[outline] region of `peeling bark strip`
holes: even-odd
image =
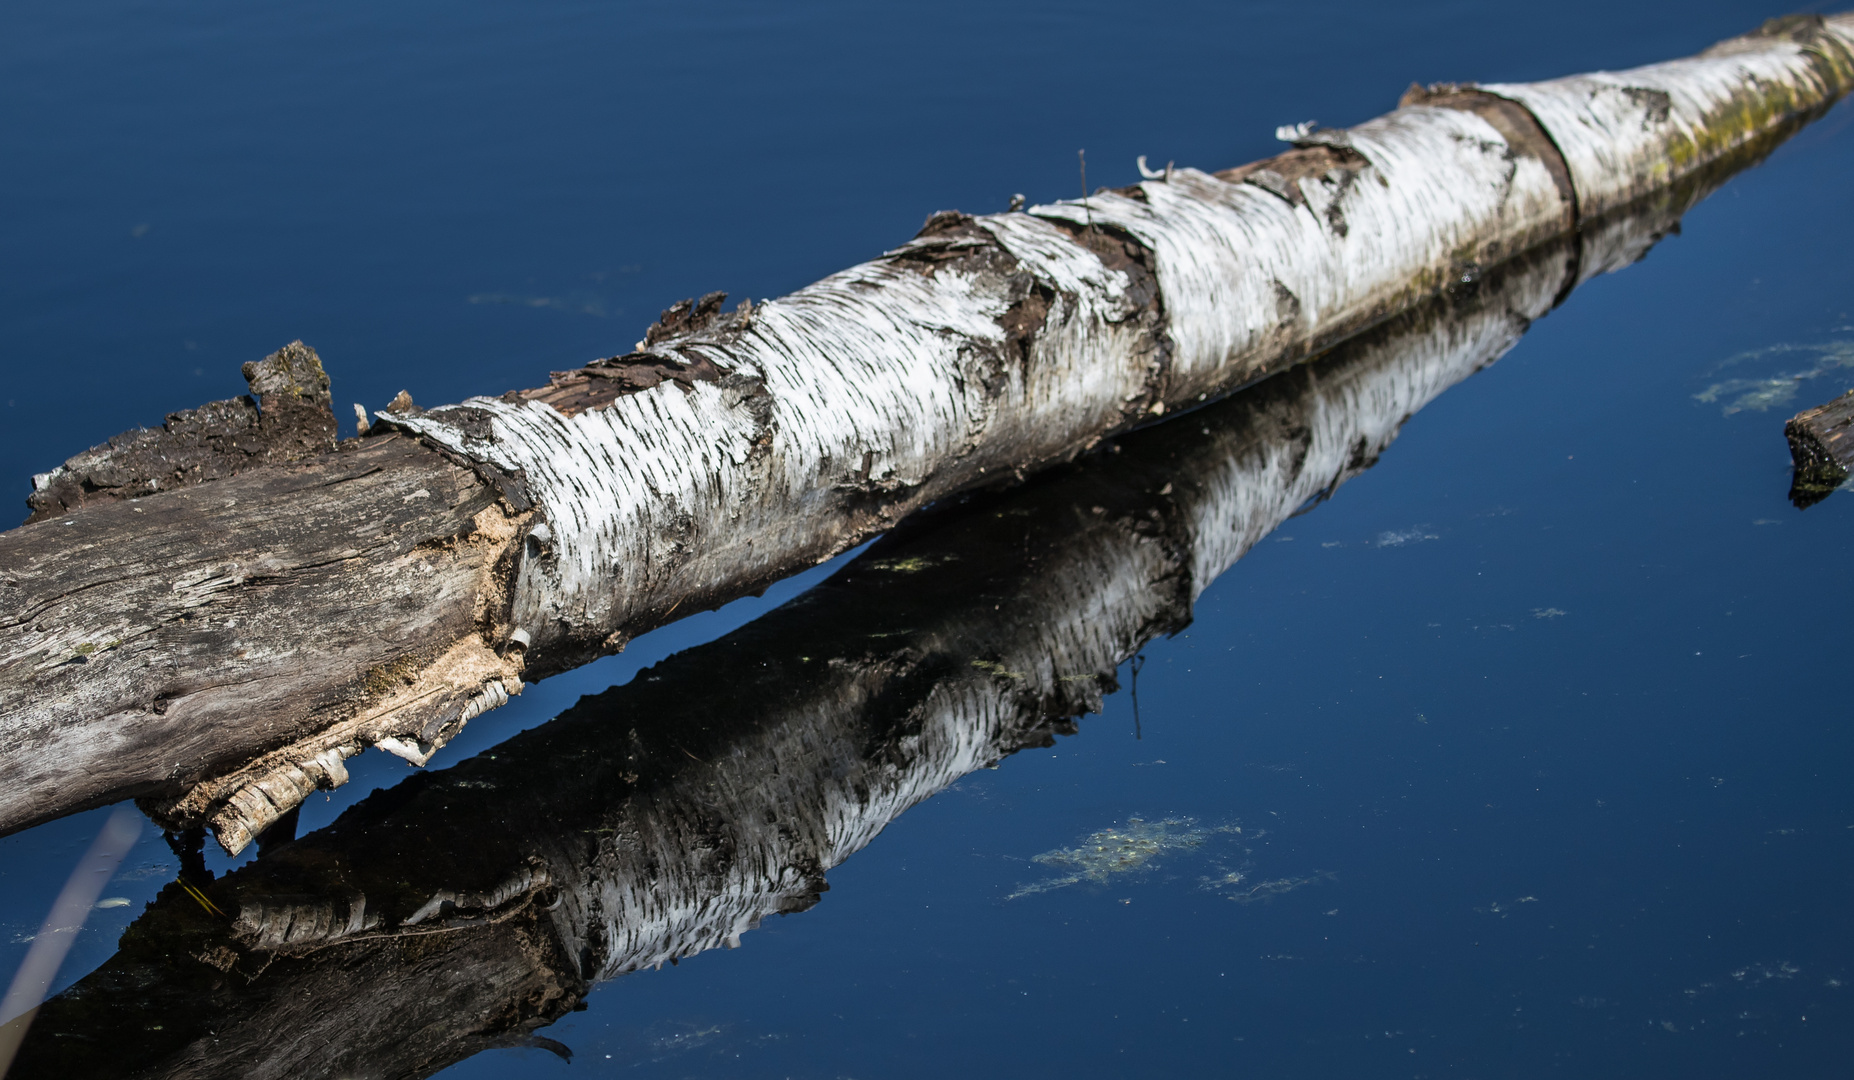
[[[681,653],[483,756],[368,798],[337,821],[201,888],[222,919],[174,884],[128,932],[116,958],[43,1008],[22,1057],[22,1078],[425,1076],[486,1047],[516,1045],[571,1011],[598,981],[736,945],[767,916],[807,911],[829,887],[825,877],[911,806],[1022,748],[1048,746],[1115,689],[1116,667],[1154,635],[1184,628],[1201,591],[1280,522],[1377,460],[1405,420],[1444,389],[1501,356],[1561,292],[1578,259],[1562,242],[1506,266],[1301,368],[1177,423],[1134,434],[1078,467],[909,522],[809,594],[716,642]],[[1637,253],[1668,221],[1624,223]]]
[[[257,454],[242,440],[288,404],[255,378],[256,420],[233,404],[75,460],[44,486],[33,524],[0,536],[0,833],[133,793],[168,826],[207,824],[234,851],[313,788],[341,783],[343,757],[375,744],[422,763],[468,719],[534,679],[584,662],[671,618],[730,600],[855,545],[929,503],[1072,458],[1110,436],[1285,368],[1577,226],[1575,282],[1611,257],[1595,213],[1713,167],[1729,168],[1820,112],[1854,83],[1854,16],[1784,22],[1675,64],[1529,86],[1436,86],[1411,93],[1398,111],[1348,130],[1287,129],[1294,150],[1218,176],[1183,168],[1121,191],[999,216],[935,215],[913,242],[782,299],[725,313],[719,293],[670,309],[633,352],[556,376],[547,387],[420,412],[407,399],[382,413],[371,437],[311,459],[306,435]],[[297,383],[331,425],[314,383]]]
[[[1826,498],[1846,482],[1854,468],[1854,389],[1823,405],[1801,412],[1787,421],[1784,430],[1793,458],[1793,478],[1790,499],[1797,508],[1804,509]]]

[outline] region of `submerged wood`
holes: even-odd
[[[1273,159],[1214,175],[1187,169],[1082,200],[998,215],[936,214],[913,242],[787,297],[723,313],[719,295],[671,308],[634,351],[555,376],[548,386],[421,412],[405,401],[378,415],[368,436],[317,458],[259,465],[237,459],[226,477],[169,491],[103,448],[42,480],[33,522],[0,538],[0,833],[131,794],[170,828],[207,824],[234,853],[313,790],[343,782],[343,759],[373,744],[422,764],[469,719],[539,678],[620,648],[636,633],[750,592],[882,532],[919,508],[1079,456],[1108,438],[1277,372],[1567,232],[1583,268],[1602,264],[1594,214],[1749,154],[1817,115],[1854,85],[1854,16],[1778,20],[1694,58],[1621,73],[1522,86],[1413,88],[1398,111],[1347,130],[1284,128],[1294,148]]]
[[[1793,476],[1790,499],[1797,508],[1804,509],[1822,500],[1846,483],[1854,466],[1854,389],[1827,403],[1799,413],[1786,422],[1784,432],[1792,454]]]
[[[1564,240],[1502,266],[1296,370],[1181,420],[1113,441],[1099,454],[1008,493],[982,494],[907,522],[816,589],[718,641],[675,656],[482,756],[369,797],[331,824],[219,879],[170,885],[124,936],[118,956],[43,1007],[20,1060],[20,1077],[183,1077],[426,1076],[487,1047],[522,1045],[567,1049],[532,1033],[573,1010],[597,982],[720,947],[733,947],[767,915],[806,911],[828,889],[825,876],[911,806],[1022,748],[1048,745],[1116,689],[1116,668],[1152,637],[1188,626],[1196,597],[1264,535],[1376,461],[1408,418],[1445,389],[1498,358],[1591,267],[1588,246]],[[1686,203],[1591,228],[1609,268],[1642,254]]]

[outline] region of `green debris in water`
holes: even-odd
[[[1721,379],[1693,396],[1697,400],[1707,404],[1722,403],[1722,413],[1728,416],[1741,411],[1766,412],[1774,408],[1790,406],[1805,383],[1841,370],[1854,369],[1854,341],[1833,341],[1816,344],[1778,344],[1738,354],[1718,363],[1707,374],[1714,377],[1734,368],[1734,377]],[[1810,403],[1817,397],[1825,399],[1832,393],[1812,392]]]
[[[1168,818],[1152,822],[1133,816],[1122,826],[1103,829],[1086,836],[1076,847],[1058,849],[1033,856],[1033,862],[1069,872],[1057,877],[1021,886],[1005,899],[1014,899],[1086,882],[1103,885],[1113,878],[1150,869],[1166,854],[1199,849],[1218,834],[1241,835],[1241,826],[1197,827],[1194,818]]]
[[[1205,887],[1222,892],[1226,899],[1239,903],[1250,903],[1271,898],[1334,877],[1330,872],[1317,872],[1307,876],[1279,878],[1245,886],[1246,876],[1237,872],[1218,879],[1205,879]]]

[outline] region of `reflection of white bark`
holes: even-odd
[[[627,806],[624,825],[601,854],[599,872],[568,883],[556,924],[599,954],[598,979],[738,941],[740,934],[814,888],[815,877],[862,848],[902,811],[1020,747],[1026,732],[1097,707],[1099,689],[1155,629],[1188,623],[1190,600],[1296,509],[1375,461],[1406,419],[1446,388],[1502,355],[1550,304],[1566,278],[1567,258],[1531,261],[1502,283],[1497,296],[1406,333],[1382,336],[1293,378],[1301,384],[1290,395],[1262,392],[1274,409],[1243,402],[1179,420],[1199,433],[1163,433],[1188,452],[1166,495],[1148,491],[1139,510],[1094,514],[1086,504],[1074,508],[1073,536],[998,597],[993,612],[962,610],[904,636],[905,647],[956,661],[910,709],[915,729],[884,755],[868,757],[862,709],[887,672],[849,670],[799,707],[755,728],[722,759],[683,771],[671,792]],[[720,876],[704,871],[703,846],[683,831],[689,822],[727,822],[731,858]],[[1150,532],[1137,527],[1155,510],[1166,525]]]
[[[767,913],[800,911],[817,901],[826,871],[863,847],[902,812],[972,771],[1067,730],[1113,686],[1117,665],[1155,634],[1181,629],[1201,591],[1280,521],[1375,461],[1408,418],[1444,389],[1501,356],[1582,270],[1575,244],[1557,244],[1495,269],[1475,284],[1227,401],[1132,436],[1076,468],[908,525],[812,592],[721,640],[677,656],[484,756],[369,798],[329,828],[279,850],[208,888],[218,905],[237,912],[233,930],[199,920],[192,900],[172,889],[124,942],[143,942],[48,1008],[40,1027],[52,1041],[126,993],[124,1030],[175,1032],[161,1048],[137,1034],[116,1049],[155,1076],[417,1075],[558,1017],[596,981],[738,942]],[[1637,252],[1687,205],[1683,197],[1649,218],[1610,227],[1606,250]],[[180,1035],[200,1014],[214,1017],[212,1034]]]

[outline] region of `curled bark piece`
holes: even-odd
[[[302,789],[308,763],[335,749],[379,744],[423,762],[475,703],[619,648],[639,632],[750,592],[874,536],[922,507],[1074,458],[1107,438],[1277,373],[1446,289],[1474,288],[1494,267],[1578,225],[1565,287],[1632,250],[1633,238],[1602,232],[1596,209],[1751,157],[1833,102],[1850,82],[1854,18],[1839,16],[1734,40],[1692,60],[1554,85],[1427,88],[1395,112],[1344,131],[1295,127],[1289,152],[1218,176],[1188,169],[1086,199],[982,218],[943,211],[911,243],[784,298],[724,312],[720,293],[672,307],[633,352],[558,375],[545,387],[421,411],[402,393],[361,440],[319,458],[249,470],[204,486],[90,507],[0,535],[0,833],[130,793],[176,828],[214,821],[229,848]],[[1613,177],[1598,148],[1616,139]]]
[[[44,1008],[23,1060],[56,1065],[61,1076],[280,1077],[305,1073],[421,1076],[567,1014],[596,982],[740,942],[766,916],[806,911],[829,889],[824,876],[914,804],[1022,748],[1048,745],[1115,688],[1115,668],[1152,636],[1184,628],[1202,589],[1280,522],[1375,462],[1409,416],[1450,385],[1500,357],[1554,301],[1578,267],[1575,246],[1565,242],[1508,265],[1295,371],[1005,495],[985,495],[909,522],[811,593],[717,642],[682,653],[483,756],[365,800],[335,823],[205,887],[209,900],[235,917],[217,920],[175,886],[127,933],[119,956]],[[1658,236],[1665,220],[1623,229]],[[106,1029],[125,1033],[107,1041],[82,1036]]]
[[[1845,483],[1854,467],[1854,389],[1823,405],[1801,412],[1786,422],[1784,432],[1792,454],[1794,476],[1789,498],[1797,508],[1804,509],[1824,499]]]
[[[227,851],[238,852],[316,789],[331,789],[347,782],[344,760],[371,744],[421,767],[473,718],[504,703],[522,688],[517,661],[498,654],[473,634],[457,643],[441,657],[418,668],[353,715],[282,750],[263,755],[242,768],[198,784],[179,802],[144,800],[144,807],[158,820],[184,825],[204,819]]]

